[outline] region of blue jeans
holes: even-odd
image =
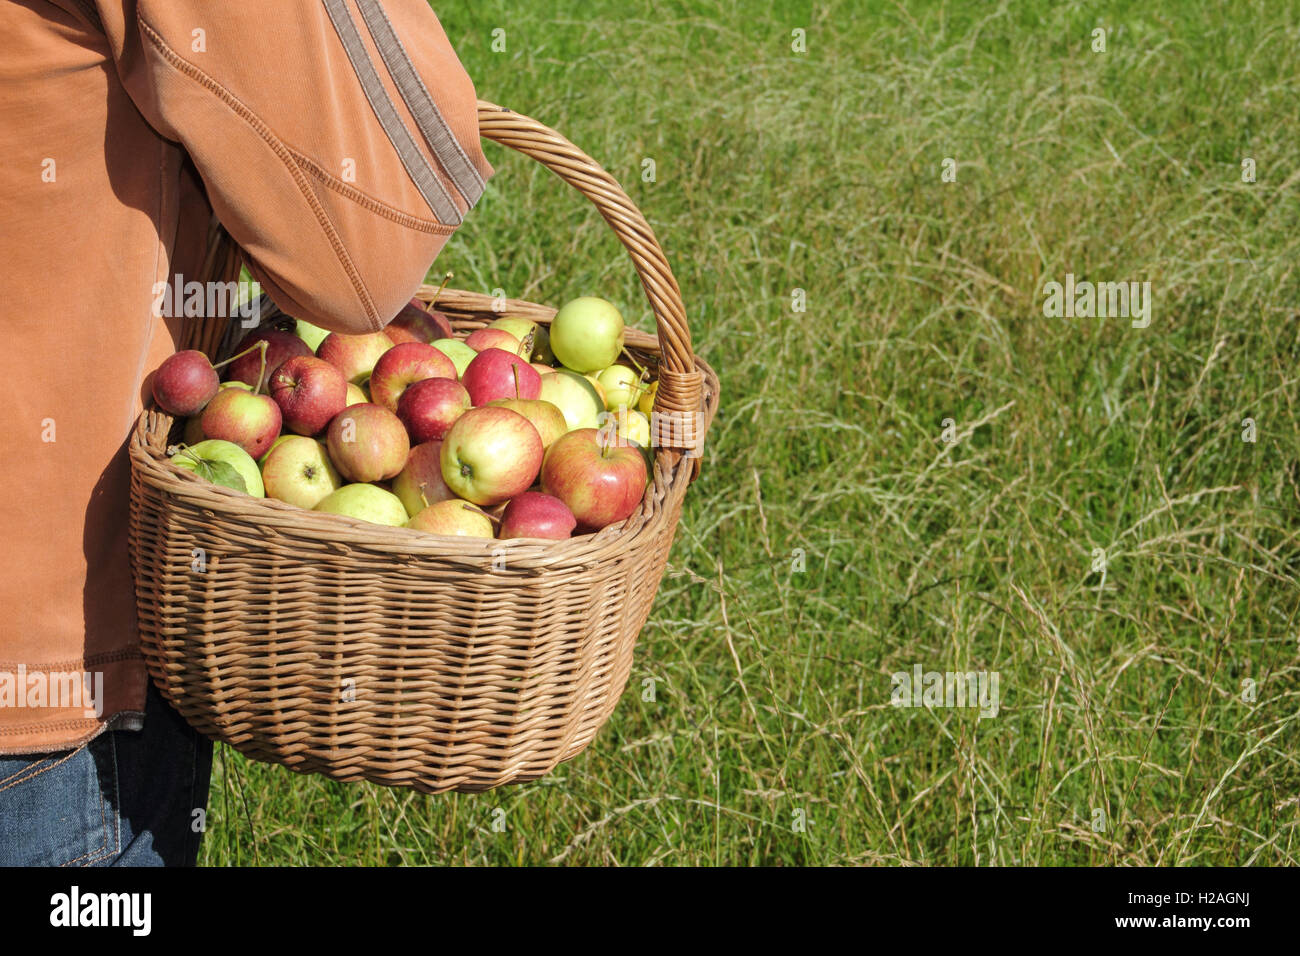
[[[107,730],[76,751],[0,756],[0,866],[194,866],[205,822],[212,754],[212,743],[193,731],[149,683],[143,730]]]

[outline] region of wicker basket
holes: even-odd
[[[698,471],[699,458],[680,447],[657,448],[651,483],[639,511],[619,525],[563,542],[472,540],[436,536],[311,512],[215,486],[167,462],[166,449],[179,424],[151,409],[141,416],[130,445],[132,468],[130,541],[144,654],[152,680],[195,729],[254,758],[345,781],[366,780],[428,792],[481,790],[536,778],[582,751],[611,713],[629,677],[634,644],[648,614],[669,554],[686,489]],[[481,134],[540,161],[590,199],[617,233],[633,260],[657,320],[658,338],[628,330],[628,347],[660,377],[655,411],[693,418],[699,443],[712,420],[719,395],[717,376],[693,354],[680,292],[649,225],[612,177],[560,135],[533,120],[487,103],[479,103]],[[460,329],[475,328],[501,315],[487,295],[445,290],[433,303]],[[230,345],[231,330],[193,325],[185,343],[215,356]],[[554,309],[512,300],[505,312],[547,323]],[[214,253],[218,273],[239,262],[225,247]],[[433,302],[434,289],[425,286],[420,297]]]

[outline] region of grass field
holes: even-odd
[[[1285,3],[765,3],[754,0],[570,0],[546,5],[450,0],[435,5],[482,96],[554,125],[618,176],[658,232],[684,291],[698,350],[721,374],[725,398],[623,701],[588,751],[543,780],[489,794],[430,797],[302,776],[218,752],[203,864],[1295,864],[1300,856],[1300,430],[1297,419],[1300,228],[1300,5]],[[497,174],[486,197],[434,266],[461,287],[558,304],[578,294],[604,294],[647,330],[651,316],[622,247],[588,203],[531,161],[489,145]],[[996,671],[1002,700],[994,718],[968,708],[891,706],[892,673],[922,671]],[[1045,317],[1044,284],[1078,279],[1151,283],[1151,320]],[[806,53],[792,50],[793,29],[806,29]],[[1107,28],[1105,53],[1092,51],[1096,27]]]

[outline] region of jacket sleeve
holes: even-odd
[[[492,171],[479,144],[475,90],[426,0],[95,0],[121,80],[142,116],[164,137],[182,145],[199,171],[216,215],[246,253],[250,271],[283,310],[334,331],[357,333],[381,329],[413,295],[444,243],[479,197]]]

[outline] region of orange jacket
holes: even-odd
[[[409,300],[448,237],[478,198],[492,172],[479,147],[475,91],[426,0],[5,0],[0,7],[0,260],[6,270],[0,293],[0,381],[5,382],[0,424],[0,754],[73,748],[106,728],[139,725],[147,679],[140,655],[127,548],[129,468],[125,444],[147,397],[146,377],[177,347],[181,320],[154,315],[156,283],[199,279],[212,211],[247,253],[249,270],[285,311],[331,330],[354,333],[379,329]],[[90,693],[68,689],[73,674]]]

